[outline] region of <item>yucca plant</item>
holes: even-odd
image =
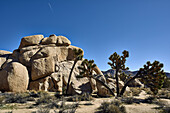
[[[91,78],[95,79],[96,81],[100,83],[110,91],[111,95],[113,95],[114,97],[114,95],[113,91],[109,88],[107,84],[106,84],[102,81],[98,79],[93,76],[94,68],[95,70],[96,64],[95,65],[94,60],[88,60],[86,59],[82,62],[81,66],[77,67],[80,69],[80,75],[82,75],[84,77],[90,78],[89,79],[90,82]]]
[[[66,94],[68,94],[69,87],[72,74],[74,68],[76,64],[79,60],[82,60],[83,56],[83,50],[81,49],[75,49],[73,50],[74,52],[74,57],[75,59],[72,67],[69,75],[67,86],[66,90]]]

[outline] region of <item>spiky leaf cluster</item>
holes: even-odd
[[[164,81],[166,78],[166,76],[163,70],[161,69],[163,68],[163,64],[158,61],[154,61],[152,64],[149,60],[144,66],[143,68],[140,68],[139,73],[139,77],[140,77],[142,82],[148,87],[149,87],[154,94],[157,94],[159,88],[160,89],[161,89],[163,85]]]
[[[77,67],[80,69],[80,75],[83,75],[85,77],[91,77],[93,73],[94,69],[96,66],[96,64],[94,64],[94,60],[89,60],[85,59],[85,61],[84,59],[81,65],[82,66]]]
[[[121,81],[126,82],[130,77],[130,73],[129,75],[124,73],[125,72],[121,73],[120,73],[119,77]]]
[[[108,63],[111,67],[113,69],[119,69],[126,70],[130,69],[128,67],[126,68],[125,66],[126,58],[129,57],[129,52],[125,50],[121,53],[124,55],[121,56],[116,53],[116,52],[112,54],[109,58],[109,60],[113,61],[112,62],[108,62]]]
[[[73,49],[74,53],[74,58],[76,58],[76,60],[81,60],[83,57],[83,50],[81,49]]]

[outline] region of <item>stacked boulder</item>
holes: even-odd
[[[66,37],[62,36],[50,35],[49,37],[45,37],[45,39],[43,35],[32,35],[34,36],[29,36],[22,38],[19,48],[15,50],[11,53],[6,51],[0,51],[0,90],[2,91],[23,92],[27,90],[38,90],[53,91],[61,93],[64,85],[65,87],[67,84],[69,74],[75,59],[74,49],[82,49],[71,45],[71,43]],[[109,95],[109,91],[103,90],[102,86],[99,86],[98,83],[92,82],[88,78],[84,78],[80,80],[77,80],[76,76],[79,75],[79,71],[78,66],[80,66],[82,61],[78,61],[74,69],[69,90],[69,94],[80,94],[84,92],[93,92],[93,90],[97,90],[100,95]],[[95,67],[95,74],[103,75],[99,78],[105,82],[106,82],[105,78],[99,68]]]

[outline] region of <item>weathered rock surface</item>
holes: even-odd
[[[21,42],[19,48],[25,47],[28,46],[38,45],[40,42],[44,37],[43,35],[34,35],[32,36],[23,37],[21,40]]]
[[[144,83],[143,85],[139,80],[140,79],[136,79],[134,80],[127,85],[130,87],[142,87],[140,88],[144,87]]]
[[[50,37],[47,37],[42,40],[41,44],[48,45],[49,44],[53,44],[57,46],[69,46],[71,43],[66,37],[62,36],[50,35]]]
[[[52,73],[51,75],[44,78],[38,79],[40,80],[32,81],[31,81],[29,86],[29,90],[42,90],[56,92],[62,92],[62,85],[63,81],[62,76],[58,73]]]
[[[11,54],[11,52],[3,50],[0,50],[0,56],[8,54]]]
[[[8,64],[4,69],[0,71],[0,90],[3,91],[21,92],[23,92],[27,90],[29,79],[28,75],[28,71],[27,71],[26,67],[21,64],[16,62],[11,62],[13,63]]]
[[[6,51],[0,51],[0,91],[7,91],[20,92],[28,90],[26,89],[33,90],[40,90],[60,92],[61,93],[64,86],[66,86],[68,81],[69,75],[75,59],[74,49],[82,49],[78,47],[72,46],[70,41],[66,37],[62,36],[51,35],[45,39],[43,35],[32,35],[34,36],[29,36],[22,38],[19,48],[15,50],[11,53]],[[78,79],[75,77],[80,74],[78,67],[81,65],[82,61],[78,61],[73,71],[69,87],[69,94],[81,94],[85,92],[92,93],[97,93],[102,96],[109,95],[110,93],[105,87],[98,83],[95,78],[100,80],[106,84],[108,84],[110,88],[114,91],[115,87],[113,83],[107,81],[104,76],[100,69],[96,66],[94,70],[95,79],[90,78],[86,78]]]
[[[32,80],[34,80],[45,77],[45,76],[49,76],[50,75],[54,72],[55,72],[55,62],[54,62],[52,57],[46,57],[48,58],[43,58],[37,59],[32,62],[32,66],[31,75]]]

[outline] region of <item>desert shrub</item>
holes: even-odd
[[[134,98],[132,97],[123,97],[121,100],[123,103],[130,104],[134,103]]]
[[[125,94],[124,92],[123,97],[125,97],[132,96],[132,92],[130,91],[125,91]]]
[[[5,102],[8,103],[26,103],[28,98],[29,98],[29,97],[28,93],[11,93],[13,94],[9,94],[5,95]]]
[[[53,109],[55,108],[59,108],[61,106],[59,104],[60,100],[58,99],[54,99],[56,100],[52,99],[50,103],[45,107]]]
[[[41,106],[40,105],[36,113],[50,113],[50,108],[44,108]]]
[[[92,100],[92,96],[88,93],[84,93],[81,95],[80,96],[81,101],[91,101]]]
[[[75,113],[76,110],[78,106],[78,104],[76,101],[75,103],[66,105],[65,101],[66,103],[66,100],[63,96],[62,98],[62,102],[60,108],[59,113]]]
[[[164,81],[163,88],[170,88],[170,78],[166,78]]]
[[[9,105],[11,104],[5,104],[1,106],[0,105],[0,109],[17,109],[17,105],[15,104]]]
[[[73,102],[82,101],[91,101],[93,99],[91,95],[88,93],[84,93],[81,95],[76,95],[71,97],[66,100],[71,101],[75,101]]]
[[[160,113],[170,113],[170,107],[167,101],[160,100],[160,101],[157,102],[157,103],[160,107],[161,110]]]
[[[162,109],[161,113],[170,113],[170,107],[167,107],[167,106],[163,108]]]
[[[2,96],[0,96],[0,106],[3,105],[4,101],[5,98]]]
[[[139,95],[141,92],[141,88],[133,87],[135,88],[131,88],[132,94],[134,96],[139,96]]]
[[[154,104],[158,102],[157,101],[156,97],[150,96],[142,101],[145,103],[153,104],[154,102]]]
[[[160,99],[161,98],[170,99],[170,91],[167,89],[163,89],[159,91],[157,95],[157,97],[158,95]]]
[[[124,106],[120,104],[122,104],[120,101],[116,100],[115,100],[111,102],[105,102],[101,103],[100,107],[98,109],[99,111],[97,112],[102,113],[126,113],[126,110]]]
[[[36,101],[36,105],[45,104],[46,104],[50,103],[52,98],[50,97],[52,96],[48,95],[44,94],[46,95],[41,95],[39,99]]]

